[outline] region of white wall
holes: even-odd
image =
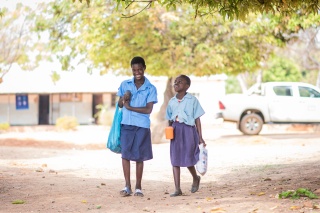
[[[82,101],[80,102],[60,102],[59,94],[53,94],[52,97],[52,109],[49,116],[50,118],[52,115],[52,124],[55,124],[57,119],[61,117],[68,116],[72,116],[76,117],[80,125],[81,124],[90,124],[92,121],[92,94],[82,94]]]
[[[17,110],[16,107],[16,96],[14,95],[0,95],[0,123],[4,123],[8,122],[12,125],[37,125],[38,123],[38,95],[28,94],[29,109]]]
[[[203,123],[213,123],[215,115],[219,110],[218,107],[218,101],[225,93],[225,76],[198,77],[190,76],[191,80],[191,88],[187,91],[194,94],[198,94],[198,98],[206,113],[201,119]],[[57,119],[64,116],[75,116],[80,124],[90,124],[92,121],[92,93],[84,93],[82,96],[82,102],[60,102],[60,94],[50,94],[49,124],[55,124]],[[12,125],[38,125],[38,95],[35,94],[29,95],[29,110],[16,110],[15,105],[15,95],[0,95],[0,123],[8,122]],[[154,105],[154,109],[152,114],[151,119],[159,112],[160,108],[163,103],[165,90],[167,81],[167,77],[148,77],[149,80],[156,86],[158,94],[158,103]],[[107,93],[103,94],[103,104],[111,104],[111,93]],[[117,92],[117,86],[114,86],[114,92]]]

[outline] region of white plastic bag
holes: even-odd
[[[199,160],[196,165],[196,168],[198,172],[202,175],[203,175],[207,172],[208,156],[208,150],[202,145],[204,144],[200,144],[199,147],[200,151],[199,156]]]

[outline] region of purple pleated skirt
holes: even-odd
[[[122,158],[132,161],[140,162],[152,159],[153,157],[151,139],[151,133],[149,128],[144,128],[135,126],[127,125],[121,125],[121,133],[120,137],[121,145],[121,150]]]
[[[171,162],[172,166],[184,167],[188,167],[193,166],[196,164],[199,159],[199,138],[198,133],[195,126],[190,126],[183,123],[175,122],[172,125],[174,129],[174,138],[171,140],[170,145],[170,154]]]

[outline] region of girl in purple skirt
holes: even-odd
[[[180,196],[182,195],[182,191],[180,187],[180,167],[187,167],[193,178],[193,182],[191,188],[191,193],[198,191],[200,183],[200,176],[198,176],[195,167],[195,165],[199,159],[199,144],[203,143],[205,147],[205,142],[202,137],[202,133],[200,117],[205,113],[197,98],[187,92],[191,84],[191,81],[189,77],[185,75],[179,75],[174,82],[174,89],[176,94],[169,102],[166,111],[166,118],[169,122],[169,126],[174,127],[174,137],[170,143],[170,153],[171,163],[173,167],[173,172],[175,187],[175,192],[170,195],[171,197]]]

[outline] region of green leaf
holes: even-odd
[[[24,204],[26,202],[22,200],[15,200],[11,202],[13,203],[11,204]]]

